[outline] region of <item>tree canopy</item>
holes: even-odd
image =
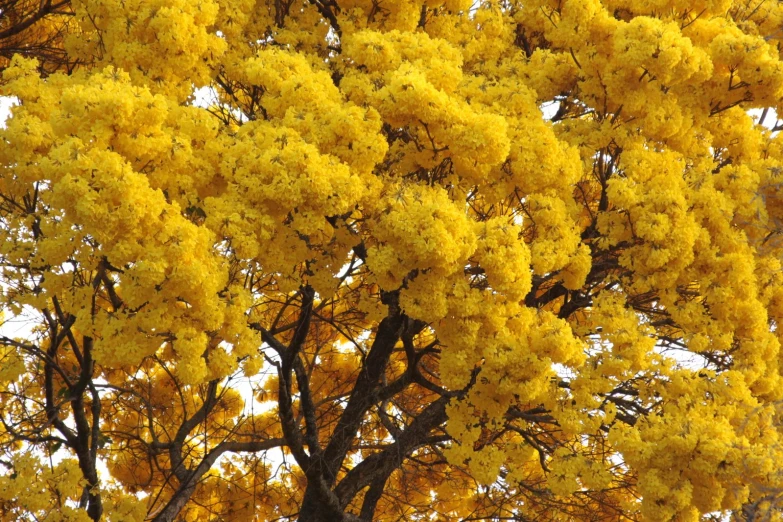
[[[779,323],[783,317],[783,144],[776,118],[783,108],[783,5],[762,0],[0,0],[0,94],[16,103],[0,134],[0,431],[0,520],[58,522],[508,520],[778,520],[783,492],[783,360]]]

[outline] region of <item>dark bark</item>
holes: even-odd
[[[441,397],[432,403],[419,413],[407,428],[400,435],[395,442],[381,452],[371,455],[348,472],[335,489],[337,495],[343,505],[347,505],[359,491],[368,486],[370,488],[365,496],[360,517],[364,520],[371,520],[377,503],[380,498],[389,476],[402,465],[403,461],[415,450],[425,445],[433,443],[433,439],[427,436],[435,429],[442,425],[446,420],[446,406],[451,398]]]
[[[70,4],[70,0],[54,3],[50,0],[41,3],[37,10],[29,13],[16,13],[12,6],[12,11],[16,16],[16,20],[8,27],[0,32],[0,40],[13,37],[19,34],[49,14],[61,8]],[[9,13],[4,12],[4,16],[9,16]],[[6,7],[6,5],[0,5],[0,7]]]
[[[337,424],[318,464],[323,483],[319,480],[317,484],[308,483],[299,517],[301,522],[333,520],[340,520],[328,517],[343,516],[341,507],[338,502],[339,513],[331,512],[327,513],[325,509],[324,486],[330,492],[335,482],[337,474],[345,459],[366,413],[377,401],[376,392],[393,350],[400,338],[407,320],[393,303],[389,315],[380,322],[374,341],[361,368],[347,405]]]
[[[223,442],[210,451],[195,469],[189,471],[165,507],[153,518],[153,522],[173,522],[184,506],[190,499],[196,487],[201,479],[215,463],[220,456],[227,452],[257,452],[283,446],[286,441],[276,438],[262,441],[240,442]]]

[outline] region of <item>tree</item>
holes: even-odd
[[[0,133],[0,302],[6,314],[0,344],[0,520],[69,521],[639,520],[777,519],[783,487],[781,319],[783,315],[783,148],[774,119],[783,101],[783,6],[768,1],[472,0],[72,0],[36,2],[0,2],[0,94],[18,102]]]

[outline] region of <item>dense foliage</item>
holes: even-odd
[[[776,326],[783,316],[783,147],[775,118],[783,97],[783,5],[765,0],[0,0],[0,93],[17,103],[0,134],[0,301],[6,322],[0,332],[0,519],[5,521],[496,520],[697,520],[703,517],[776,518],[783,493],[781,333]]]

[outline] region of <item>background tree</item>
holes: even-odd
[[[8,321],[0,338],[0,516],[4,520],[131,521],[216,520],[689,520],[727,515],[752,521],[775,517],[783,486],[780,407],[783,391],[779,322],[783,314],[781,144],[774,119],[783,98],[783,9],[777,2],[572,0],[518,2],[453,0],[75,0],[0,3],[0,93],[18,101],[0,134],[0,299]],[[13,334],[8,325],[21,319],[30,328]]]

